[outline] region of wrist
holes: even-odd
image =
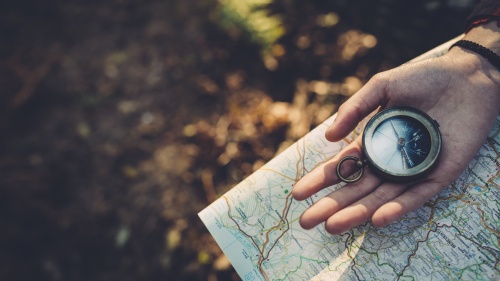
[[[496,22],[491,22],[474,27],[469,31],[457,46],[451,48],[447,55],[447,56],[460,63],[464,67],[469,69],[469,71],[474,72],[478,71],[482,73],[498,86],[500,83],[500,69],[499,65],[500,51],[500,29],[496,24]],[[468,42],[463,42],[463,40],[470,41]]]
[[[458,46],[455,46],[448,51],[442,58],[449,63],[445,65],[447,65],[457,73],[461,73],[465,77],[463,78],[476,76],[474,75],[484,76],[499,87],[500,87],[500,70],[495,67],[488,59],[481,55],[469,49]]]
[[[468,40],[479,44],[489,49],[499,55],[500,55],[500,28],[495,21],[490,22],[480,25],[476,26],[466,33],[464,40]]]
[[[465,88],[469,88],[469,90],[464,92],[480,97],[482,101],[486,101],[495,108],[500,109],[500,97],[499,93],[500,89],[500,71],[491,64],[487,59],[476,53],[468,49],[456,46],[449,50],[449,52],[442,57],[441,65],[450,71],[450,72],[454,78],[452,83],[456,83],[464,85]]]

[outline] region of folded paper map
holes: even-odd
[[[307,173],[339,152],[361,132],[363,123],[341,142],[329,143],[324,137],[325,129],[334,121],[334,115],[199,213],[200,217],[226,255],[241,278],[246,281],[263,280],[500,280],[500,116],[496,121],[485,143],[464,172],[455,182],[420,208],[385,228],[376,228],[369,222],[339,235],[329,235],[321,224],[310,230],[302,229],[298,221],[301,214],[315,202],[342,185],[334,185],[303,201],[293,200],[291,193],[294,183]],[[415,59],[420,60],[443,54],[457,38]]]

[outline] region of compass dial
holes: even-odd
[[[408,107],[393,107],[382,111],[371,118],[365,129],[363,137],[363,144],[365,155],[371,168],[378,174],[387,179],[397,181],[412,181],[424,176],[429,172],[436,162],[441,148],[441,139],[437,123],[426,114],[416,109]]]
[[[412,168],[422,163],[428,155],[431,144],[431,138],[428,131],[423,124],[412,118],[405,116],[400,117],[392,117],[382,122],[375,130],[372,140],[372,147],[376,157],[389,167],[400,170]]]

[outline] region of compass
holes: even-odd
[[[425,113],[412,107],[390,107],[374,115],[368,122],[364,130],[362,138],[364,161],[350,155],[344,158],[337,164],[337,176],[343,181],[349,183],[358,181],[363,176],[363,170],[366,165],[377,175],[385,180],[397,182],[409,182],[418,180],[424,177],[430,172],[437,162],[441,149],[441,136],[438,123]],[[344,178],[339,169],[346,161],[354,161],[359,172]]]

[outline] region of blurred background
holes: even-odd
[[[469,0],[358,0],[183,0],[107,0],[21,0],[1,4],[0,17],[0,280],[240,280],[196,214],[202,209],[335,112],[340,104],[353,94],[375,73],[392,68],[460,34],[465,20],[476,1]]]

